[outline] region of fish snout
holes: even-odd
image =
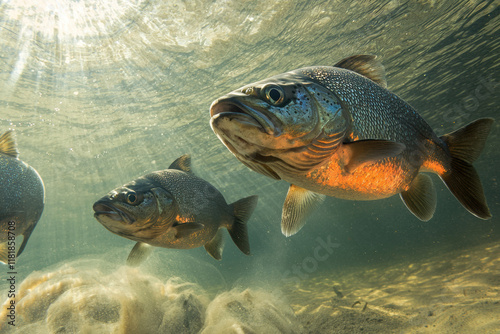
[[[240,108],[242,107],[238,108],[238,103],[239,105],[238,99],[244,98],[246,95],[243,93],[236,91],[232,92],[213,101],[210,107],[210,116],[212,117],[223,112],[242,112]],[[233,106],[232,108],[228,108],[228,106]]]
[[[136,222],[134,218],[110,204],[103,201],[99,201],[93,204],[93,208],[94,212],[94,216],[97,220],[101,222],[103,220],[99,218],[109,219],[115,221],[120,221],[129,224]]]
[[[218,120],[225,119],[237,122],[241,127],[246,128],[246,127],[257,128],[259,131],[268,135],[274,135],[277,130],[278,126],[277,127],[278,120],[266,110],[265,106],[263,106],[264,102],[252,98],[243,93],[238,92],[234,92],[230,94],[215,100],[210,107],[211,121],[216,127]]]
[[[111,206],[105,204],[100,201],[99,201],[95,203],[94,202],[93,209],[95,212],[96,213],[104,213],[113,211],[113,208],[112,210]]]

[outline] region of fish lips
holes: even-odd
[[[102,201],[97,201],[93,206],[94,212],[94,216],[99,222],[103,223],[103,220],[108,219],[112,221],[123,222],[128,224],[132,224],[136,221],[133,217],[112,205],[113,204]]]
[[[212,127],[216,124],[219,119],[226,118],[236,121],[244,126],[250,126],[258,128],[260,131],[269,135],[275,134],[278,126],[274,123],[278,121],[270,118],[264,107],[255,106],[249,106],[248,104],[244,103],[238,99],[239,95],[234,97],[230,96],[223,97],[214,101],[210,107],[211,123]]]

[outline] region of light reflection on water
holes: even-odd
[[[254,193],[261,196],[260,204],[251,222],[250,236],[254,257],[243,259],[234,246],[227,245],[223,262],[214,265],[237,278],[244,272],[266,272],[271,264],[285,267],[302,259],[311,249],[318,234],[332,234],[340,244],[339,255],[324,263],[326,269],[358,261],[362,263],[386,259],[384,254],[421,247],[442,243],[451,247],[498,237],[498,229],[492,222],[478,221],[463,211],[441,184],[436,217],[427,226],[415,221],[406,225],[413,218],[396,198],[374,203],[349,202],[329,199],[297,236],[287,240],[279,233],[279,217],[287,186],[251,172],[237,161],[217,139],[208,125],[210,102],[228,91],[271,75],[308,65],[329,65],[346,56],[358,53],[380,54],[387,70],[390,89],[411,103],[441,135],[454,129],[456,109],[465,110],[460,119],[461,125],[479,117],[495,117],[498,87],[493,84],[498,75],[498,8],[494,1],[337,1],[311,2],[289,1],[211,1],[150,1],[10,1],[1,4],[0,105],[0,131],[16,129],[21,157],[37,169],[45,181],[47,196],[45,212],[22,258],[28,268],[38,269],[68,258],[101,253],[112,247],[131,248],[131,242],[108,233],[92,217],[92,203],[108,191],[147,172],[166,168],[181,154],[192,153],[195,172],[219,188],[230,202]],[[497,154],[492,143],[498,140],[498,131],[493,131],[478,166],[494,217],[498,209]],[[450,212],[459,220],[450,232],[451,223],[447,223]],[[204,257],[204,250],[189,251],[192,256]],[[470,235],[470,240],[462,241],[463,235]]]

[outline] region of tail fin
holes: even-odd
[[[244,254],[249,255],[250,251],[247,228],[246,224],[254,210],[257,204],[258,196],[254,195],[246,198],[240,199],[229,206],[233,209],[234,221],[232,225],[228,230],[231,237],[233,241],[236,245]]]
[[[484,147],[488,135],[494,120],[491,118],[481,118],[449,134],[440,137],[447,145],[449,149],[451,157],[451,169],[440,176],[450,190],[465,208],[474,215],[483,219],[488,219],[492,217],[487,204],[481,182],[475,168],[471,165],[479,156]]]

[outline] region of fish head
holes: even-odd
[[[142,178],[115,189],[93,204],[94,213],[94,217],[105,227],[110,231],[118,235],[137,241],[144,241],[156,237],[169,224],[173,224],[177,206],[174,197],[166,190],[156,185],[146,178]]]
[[[319,82],[297,70],[269,78],[240,88],[214,101],[210,108],[212,129],[219,138],[238,159],[251,168],[268,176],[279,179],[279,174],[284,170],[295,172],[304,172],[324,161],[340,143],[344,136],[350,120],[346,115],[341,101],[335,94]]]

